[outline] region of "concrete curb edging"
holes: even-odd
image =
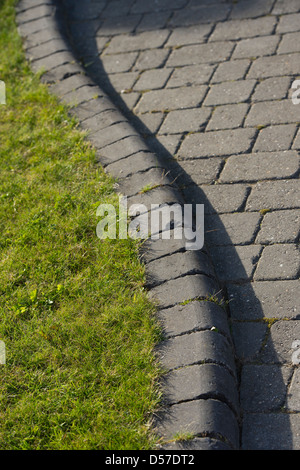
[[[158,317],[162,324],[166,338],[158,348],[158,356],[163,368],[167,371],[162,384],[164,398],[162,408],[154,418],[154,425],[165,444],[160,448],[172,450],[230,450],[239,448],[239,403],[234,351],[226,312],[218,302],[220,288],[206,248],[198,252],[186,251],[184,240],[157,240],[148,240],[143,246],[141,257],[145,264],[150,297],[159,303]],[[144,204],[149,208],[149,203],[185,204],[180,191],[170,173],[168,161],[151,152],[139,134],[106,94],[86,75],[82,67],[77,63],[60,30],[57,21],[57,9],[51,0],[21,0],[17,6],[17,20],[19,32],[24,41],[25,52],[34,73],[44,67],[45,72],[41,80],[48,85],[50,92],[58,96],[62,103],[71,106],[71,113],[77,116],[82,128],[89,131],[89,140],[96,149],[99,161],[106,171],[118,179],[118,191],[127,196],[129,201]],[[154,188],[146,192],[140,192],[146,185]],[[186,433],[192,434],[195,438],[185,439]],[[173,440],[175,434],[182,435],[180,440]]]

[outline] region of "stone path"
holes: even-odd
[[[168,371],[164,387],[166,407],[156,426],[165,438],[169,439],[179,432],[191,431],[196,437],[188,442],[169,444],[164,448],[224,449],[300,449],[300,349],[299,240],[300,218],[299,154],[300,144],[300,106],[295,99],[297,90],[292,87],[295,80],[300,78],[300,0],[161,0],[59,1],[54,10],[52,1],[22,0],[18,7],[18,22],[33,69],[47,68],[43,79],[64,102],[78,104],[74,111],[83,127],[91,131],[89,138],[98,150],[100,161],[111,174],[120,178],[118,189],[132,201],[197,203],[205,206],[205,248],[199,252],[185,252],[183,241],[158,241],[147,246],[144,256],[148,273],[150,293],[159,300],[166,339],[160,350],[161,361]],[[141,195],[140,189],[151,182],[153,190]],[[64,33],[70,44],[61,37]]]

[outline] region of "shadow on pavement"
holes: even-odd
[[[98,28],[109,28],[115,33],[131,33],[132,15],[128,15],[130,5],[135,5],[133,15],[140,15],[142,21],[148,21],[148,29],[154,30],[163,18],[171,18],[172,27],[178,27],[222,20],[222,11],[229,10],[238,3],[236,18],[243,18],[243,12],[258,11],[262,4],[261,0],[242,1],[238,2],[224,1],[216,5],[214,1],[204,0],[172,0],[159,1],[125,0],[105,2],[101,0],[90,2],[82,0],[65,0],[60,2],[56,0],[58,20],[62,25],[62,32],[69,31],[67,39],[78,60],[85,65],[86,72],[93,80],[112,100],[138,132],[142,135],[152,133],[137,116],[133,114],[124,101],[121,94],[115,90],[103,65],[99,53],[96,38]],[[206,233],[206,243],[209,254],[218,251],[218,258],[223,264],[221,270],[224,274],[224,278],[219,278],[225,299],[229,301],[228,315],[235,335],[235,343],[238,350],[237,359],[237,367],[239,374],[243,373],[243,355],[246,349],[246,344],[250,345],[253,354],[245,358],[246,363],[255,364],[259,358],[260,351],[256,349],[256,345],[266,341],[269,330],[266,324],[261,320],[265,317],[263,306],[256,295],[240,257],[210,199],[193,181],[193,174],[188,175],[174,158],[158,140],[152,138],[145,140],[148,146],[162,161],[163,166],[167,160],[171,165],[171,172],[179,186],[188,184],[185,194],[186,202],[204,204],[206,214],[214,214],[215,222],[219,235],[216,243],[216,235],[214,231]],[[280,418],[280,427],[276,430],[277,424],[270,424],[270,429],[266,429],[266,441],[257,443],[257,448],[266,449],[293,449],[293,443],[288,414],[279,413],[284,402],[274,399],[274,409],[270,411]],[[242,310],[250,305],[253,313],[253,321],[242,322],[232,318],[231,301]],[[256,419],[255,411],[246,396],[247,434],[255,434],[260,421]],[[285,390],[286,386],[280,373],[276,373],[276,390]],[[226,265],[224,253],[227,249],[231,249],[230,264]],[[239,281],[230,283],[230,274],[239,272]],[[232,300],[229,294],[235,291],[240,292],[240,297]],[[262,368],[260,376],[256,379],[262,381],[270,379],[262,374]],[[104,6],[108,13],[106,17],[101,16]],[[244,294],[238,289],[242,284],[245,288]],[[248,382],[249,392],[255,385]],[[243,400],[240,407],[243,415]],[[269,352],[273,349],[269,342]],[[276,356],[274,348],[272,357]],[[242,420],[241,432],[244,428]],[[226,278],[229,274],[229,284]],[[147,12],[147,19],[143,16]],[[255,442],[253,436],[250,441]]]

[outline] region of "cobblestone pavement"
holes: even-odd
[[[190,446],[206,448],[202,422],[207,424],[206,434],[224,436],[217,448],[236,441],[236,429],[230,425],[232,412],[238,419],[240,449],[300,449],[300,352],[300,312],[299,271],[300,187],[299,183],[300,107],[295,80],[300,78],[300,0],[116,0],[82,1],[64,0],[62,12],[64,17],[63,27],[78,58],[90,78],[104,90],[121,112],[118,119],[112,119],[110,108],[98,118],[97,124],[102,130],[102,139],[108,124],[118,125],[119,136],[111,149],[114,155],[124,149],[128,135],[127,120],[141,136],[146,146],[166,162],[185,202],[202,203],[205,208],[205,241],[207,250],[198,255],[211,257],[214,270],[206,279],[217,278],[227,305],[228,325],[224,310],[211,301],[208,312],[202,313],[203,303],[195,301],[178,306],[177,293],[191,288],[187,280],[194,279],[189,298],[200,297],[198,289],[202,274],[188,269],[181,275],[184,263],[193,265],[193,252],[183,258],[175,257],[171,248],[157,259],[145,254],[156,277],[153,290],[158,296],[167,272],[173,272],[173,279],[167,283],[171,300],[167,300],[160,315],[164,322],[167,337],[162,362],[169,371],[166,393],[172,414],[164,430],[167,438],[181,430],[180,423],[197,421],[197,427],[186,427],[197,435]],[[50,13],[46,6],[52,2],[35,2],[35,8],[27,8],[24,0],[19,15],[23,36],[30,33],[26,44],[35,71],[44,63],[44,57],[48,57],[46,79],[51,81],[50,59],[57,70],[56,58],[66,50],[65,44],[40,25]],[[126,192],[126,182],[137,175],[141,178],[155,167],[143,167],[143,159],[133,147],[127,155],[139,157],[107,160],[107,170],[124,178],[120,188]],[[83,89],[75,81],[77,66],[67,60],[60,65],[63,80],[53,90],[61,93],[69,80],[79,92]],[[76,112],[86,129],[98,116],[90,97],[89,108],[79,105]],[[207,423],[211,417],[211,406],[214,410],[217,432],[210,434]],[[235,365],[227,355],[227,342],[234,342]],[[212,318],[218,334],[205,327],[206,314]],[[109,139],[102,155],[104,164],[111,148]],[[217,343],[219,356],[211,360],[211,352]],[[34,50],[44,45],[46,51],[36,56]],[[92,142],[97,142],[97,133],[91,136]]]

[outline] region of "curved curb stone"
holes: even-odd
[[[162,449],[177,450],[230,450],[239,448],[239,408],[233,344],[230,335],[227,316],[224,309],[214,301],[221,298],[219,285],[208,254],[205,249],[198,252],[190,252],[185,249],[185,240],[164,240],[160,239],[147,241],[142,248],[141,259],[145,262],[149,294],[159,305],[158,317],[165,332],[165,340],[158,347],[158,357],[166,372],[162,385],[164,396],[162,407],[154,418],[154,425],[163,442]],[[96,149],[99,162],[113,177],[118,178],[117,191],[128,197],[128,202],[146,204],[184,204],[184,200],[169,170],[168,160],[151,152],[139,134],[106,94],[89,78],[74,57],[60,29],[61,12],[52,0],[21,0],[17,6],[17,20],[19,32],[24,41],[25,52],[33,71],[44,69],[43,82],[48,84],[50,92],[58,96],[61,102],[70,106],[70,112],[77,117],[83,129],[89,131],[89,140]],[[184,435],[187,431],[195,436],[192,440],[174,441],[174,434]],[[140,192],[146,185],[154,188],[146,192]]]

